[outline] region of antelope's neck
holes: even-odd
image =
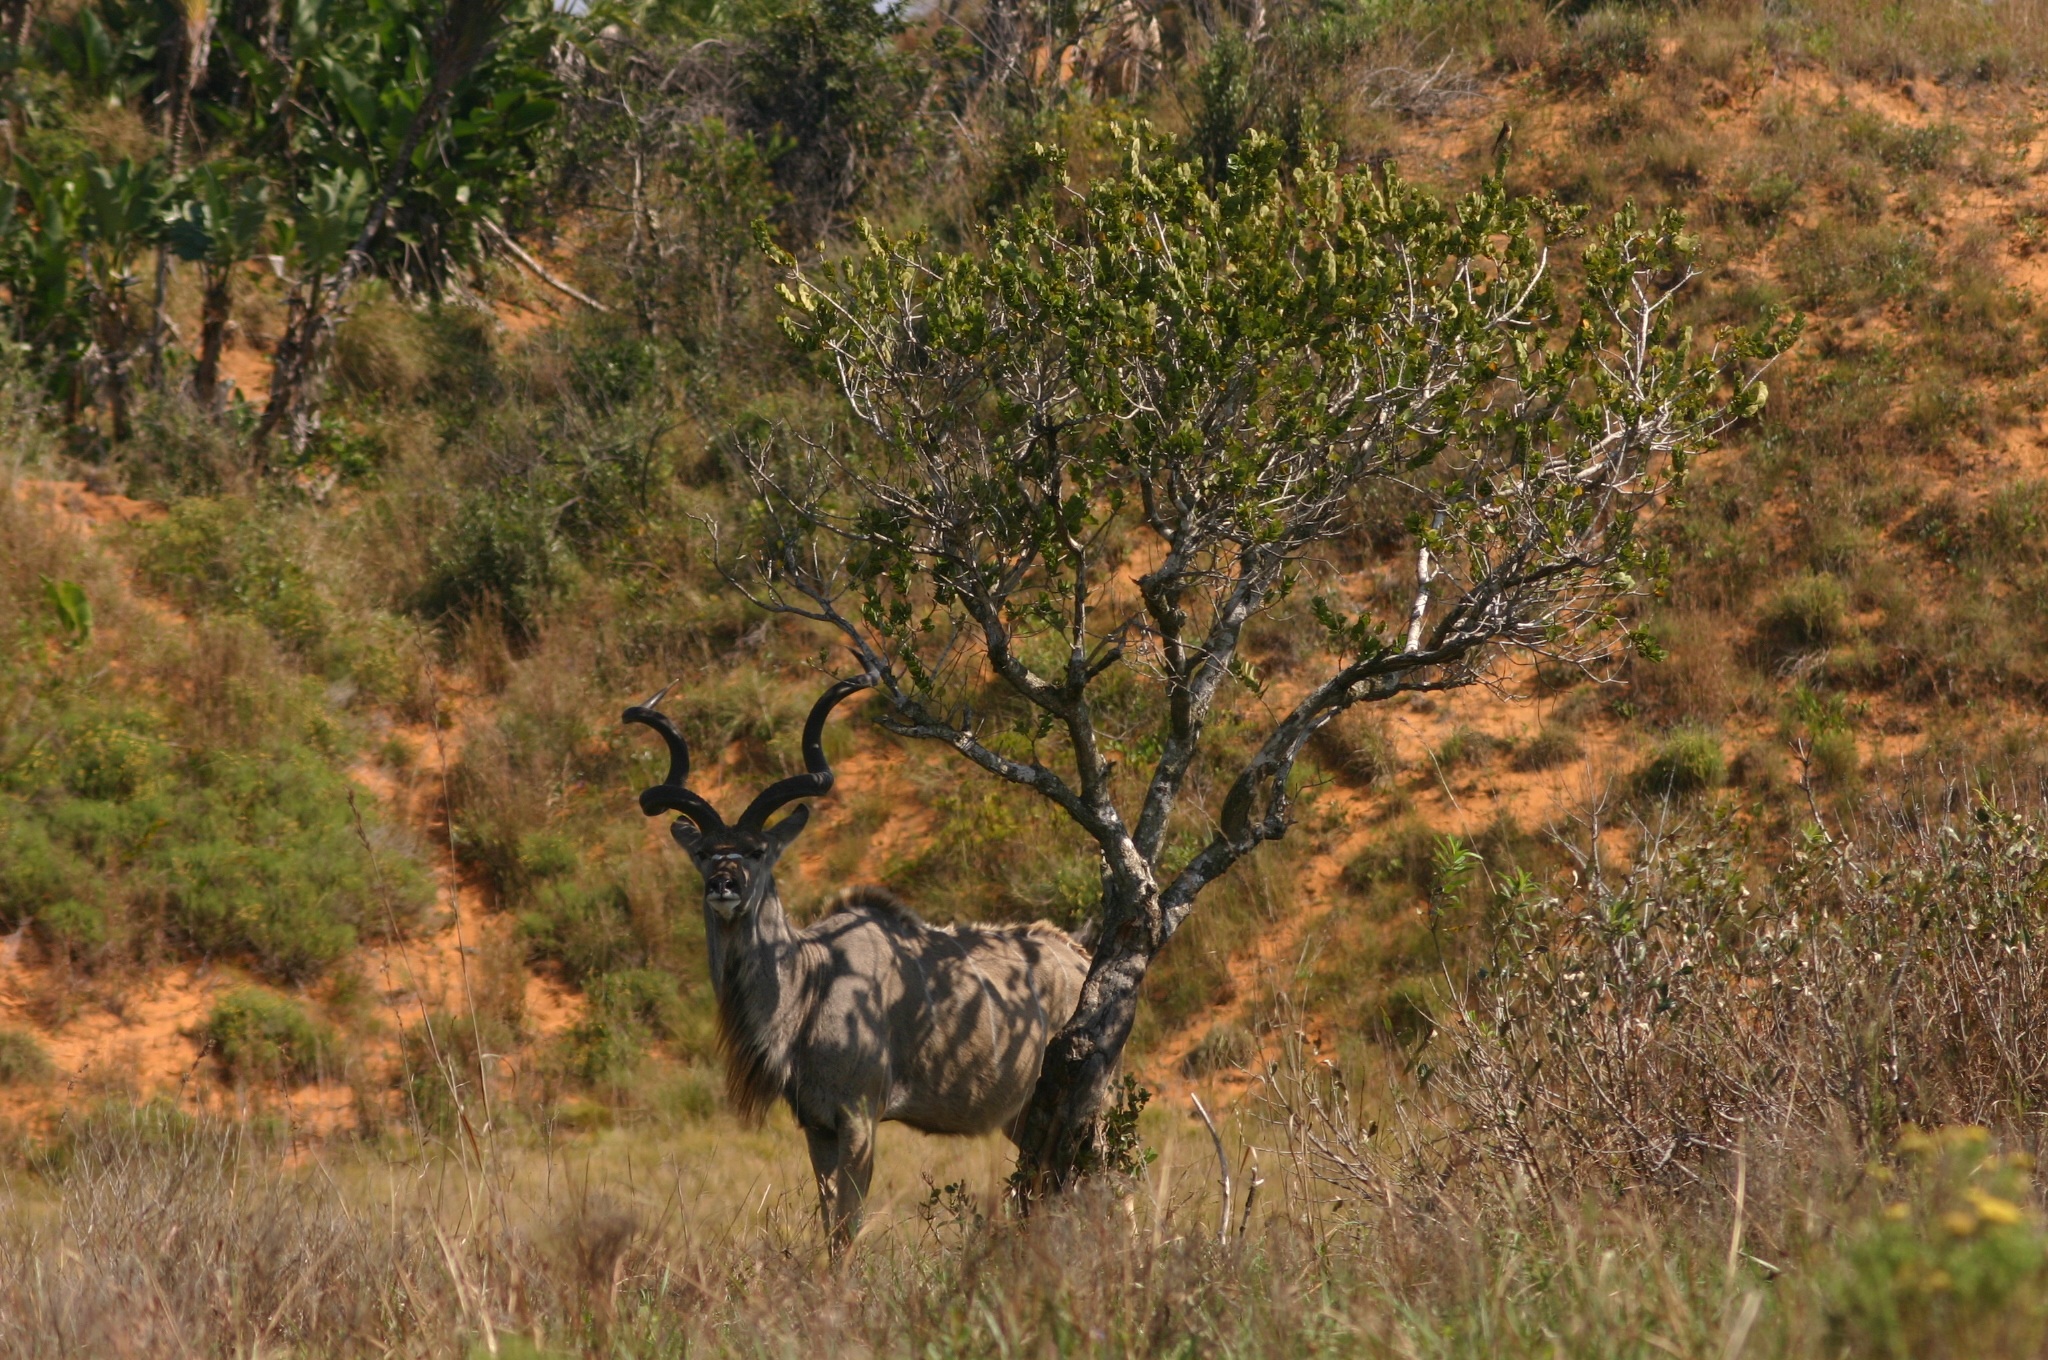
[[[786,1071],[789,1051],[801,1026],[807,961],[771,878],[757,907],[729,923],[706,911],[712,980],[725,1030],[742,1043],[778,1087]]]

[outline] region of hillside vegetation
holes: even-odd
[[[2040,936],[2048,897],[2048,15],[2028,0],[1631,4],[1372,0],[879,11],[859,0],[662,0],[571,15],[536,5],[360,0],[238,8],[5,5],[0,515],[0,1348],[10,1354],[745,1354],[2034,1355],[2048,1344]],[[1519,662],[1505,684],[1347,712],[1309,746],[1295,828],[1212,888],[1150,973],[1130,1056],[1154,1159],[1022,1219],[1001,1195],[1006,1150],[886,1130],[873,1222],[849,1262],[827,1271],[795,1129],[746,1130],[723,1108],[696,879],[631,797],[660,777],[657,748],[617,715],[661,685],[721,805],[795,768],[798,725],[843,658],[823,631],[752,607],[718,569],[754,509],[744,460],[775,439],[852,439],[837,372],[784,334],[783,261],[846,258],[864,228],[972,252],[987,220],[1113,175],[1136,125],[1215,179],[1258,132],[1284,164],[1383,167],[1450,199],[1491,175],[1597,225],[1628,204],[1684,213],[1701,267],[1679,302],[1699,337],[1777,313],[1801,320],[1761,410],[1732,429],[1647,521],[1669,579],[1630,607],[1645,644],[1617,676]],[[778,874],[800,920],[849,882],[885,882],[930,919],[1086,921],[1101,891],[1097,854],[1054,810],[848,708],[825,734],[839,782]],[[1260,623],[1214,724],[1219,750],[1243,750],[1314,672],[1305,598]],[[1329,568],[1398,612],[1414,587],[1405,504],[1371,504]],[[1221,1117],[1223,1148],[1192,1118],[1191,1093]],[[1587,237],[1547,238],[1561,272]]]

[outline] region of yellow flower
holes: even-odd
[[[1954,1236],[1965,1237],[1972,1235],[1978,1226],[1978,1219],[1972,1214],[1960,1211],[1951,1211],[1942,1215],[1941,1220],[1942,1226]]]
[[[1891,1203],[1884,1207],[1883,1215],[1886,1220],[1896,1222],[1903,1221],[1909,1217],[1909,1207],[1904,1203]]]
[[[2020,1206],[2007,1199],[1992,1195],[1976,1188],[1972,1188],[1966,1192],[1966,1196],[1979,1218],[1988,1223],[2011,1225],[2019,1223],[2024,1216]]]

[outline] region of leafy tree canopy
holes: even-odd
[[[1103,851],[1102,946],[1079,1013],[1050,1053],[1024,1156],[1057,1176],[1082,1163],[1148,960],[1182,923],[1203,887],[1290,825],[1294,760],[1315,729],[1351,705],[1489,680],[1508,650],[1595,669],[1641,643],[1627,625],[1627,603],[1659,583],[1662,560],[1635,532],[1642,511],[1684,477],[1688,457],[1763,402],[1759,370],[1790,338],[1778,323],[1721,333],[1704,349],[1671,315],[1694,245],[1673,213],[1649,220],[1630,207],[1584,236],[1568,273],[1554,245],[1580,230],[1565,210],[1510,195],[1497,178],[1452,205],[1406,183],[1393,169],[1343,171],[1321,154],[1288,171],[1278,143],[1254,135],[1213,188],[1198,165],[1161,156],[1142,129],[1130,135],[1122,174],[1025,205],[989,229],[984,251],[941,253],[869,230],[860,253],[816,268],[784,255],[790,334],[835,370],[856,424],[830,437],[762,448],[751,461],[761,520],[734,572],[763,604],[835,627],[883,683],[892,729],[949,744],[981,768],[1052,799]],[[1227,685],[1260,689],[1244,650],[1248,624],[1288,600],[1329,658],[1319,683],[1267,698],[1278,715],[1251,751],[1190,809],[1206,724]],[[1343,568],[1397,506],[1412,572],[1397,603],[1367,573]]]

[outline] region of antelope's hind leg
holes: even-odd
[[[842,1109],[835,1127],[824,1129],[804,1128],[819,1191],[823,1218],[833,1256],[838,1257],[850,1245],[859,1228],[873,1173],[875,1121],[864,1113]]]

